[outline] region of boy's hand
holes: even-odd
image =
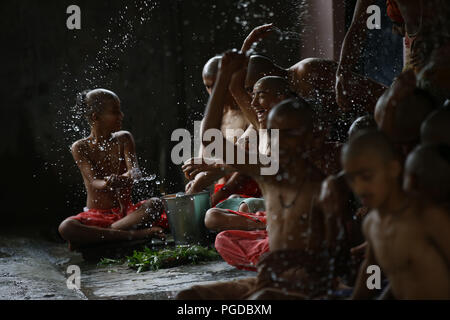
[[[348,195],[347,190],[343,184],[339,176],[330,176],[322,183],[321,192],[319,198],[319,202],[320,206],[326,217],[333,216],[339,216],[343,213],[342,211],[344,208]]]
[[[201,187],[199,190],[197,180],[192,180],[186,185],[185,192],[186,195],[190,195],[198,193],[202,191]]]
[[[192,158],[188,160],[187,160],[183,166],[182,165],[182,169],[187,179],[191,180],[195,179],[195,178],[197,174],[208,170],[210,167],[209,165],[205,163],[204,159],[200,158]]]
[[[236,72],[245,67],[245,63],[247,62],[247,58],[243,53],[239,52],[235,49],[228,51],[223,55],[220,65],[220,71],[221,73],[230,77]]]
[[[241,50],[244,54],[249,50],[254,43],[259,41],[268,36],[274,29],[274,25],[271,23],[272,24],[267,24],[257,27],[254,29],[252,31],[249,35],[244,42],[244,43]]]
[[[196,177],[198,173],[206,172],[214,174],[218,174],[222,176],[235,171],[232,166],[228,166],[216,159],[207,159],[207,163],[204,158],[192,158],[187,160],[182,167],[184,173],[187,179],[192,180]]]
[[[112,175],[106,178],[106,187],[109,188],[113,189],[130,188],[133,184],[133,179],[129,177],[125,176],[119,176],[115,174]]]

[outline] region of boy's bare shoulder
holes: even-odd
[[[368,238],[369,238],[370,229],[371,229],[377,218],[378,214],[376,210],[372,209],[364,218],[362,225],[362,229],[365,237]]]
[[[71,147],[71,152],[74,153],[81,153],[86,152],[88,147],[88,143],[87,138],[83,138],[73,143]]]

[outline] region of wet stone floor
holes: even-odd
[[[189,287],[195,284],[201,284],[216,281],[225,281],[254,276],[253,272],[242,271],[230,266],[222,260],[204,263],[197,265],[188,265],[154,271],[150,271],[138,273],[124,265],[117,265],[100,266],[94,261],[86,261],[80,253],[69,251],[66,244],[46,240],[38,236],[28,236],[6,235],[2,234],[0,238],[0,300],[79,300],[132,299],[161,300],[172,299],[178,291]],[[72,265],[79,266],[81,273],[81,285],[80,290],[67,288],[67,278],[71,275],[66,273],[67,268]]]

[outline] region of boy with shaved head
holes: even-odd
[[[131,204],[131,190],[134,180],[140,178],[140,172],[136,157],[134,140],[130,132],[120,131],[124,115],[120,107],[120,101],[116,94],[103,88],[90,91],[85,91],[79,98],[77,107],[82,108],[91,127],[91,135],[74,143],[71,149],[73,157],[81,172],[87,193],[87,203],[85,211],[76,216],[66,219],[59,227],[59,231],[62,237],[69,242],[70,247],[140,239],[163,236],[161,227],[168,228],[167,220],[160,199],[155,198],[135,204]]]
[[[324,90],[326,81],[318,74],[319,64],[326,69],[332,67],[323,61],[306,60],[298,64],[294,69],[303,70],[302,76],[298,79],[289,72],[282,68],[273,64],[268,58],[260,56],[250,56],[247,66],[236,71],[231,78],[230,89],[233,96],[245,115],[256,128],[263,130],[270,104],[281,98],[285,99],[294,96],[300,96],[313,105],[316,116],[316,122],[321,125],[315,126],[315,146],[312,156],[314,162],[326,175],[335,174],[340,170],[339,154],[340,146],[334,139],[330,139],[332,132],[336,127],[339,109],[333,108],[334,102],[331,88]],[[276,99],[271,101],[269,97],[273,97]]]
[[[404,185],[404,189],[412,195],[420,198],[429,203],[437,204],[446,206],[450,209],[450,145],[432,145],[428,144],[419,146],[408,156],[405,167]]]
[[[217,181],[212,199],[212,205],[215,206],[229,197],[235,194],[239,194],[251,197],[256,197],[261,194],[256,183],[243,174],[237,173],[232,173],[227,176],[223,176],[223,172],[217,171],[207,170],[195,175],[185,175],[190,181],[186,187],[186,194],[194,194],[202,191],[212,184]],[[237,136],[228,134],[234,130],[242,130],[243,133],[248,127],[248,123],[241,111],[237,106],[231,94],[227,94],[225,101],[225,105],[223,113],[221,131],[225,138],[232,143],[237,143]],[[215,56],[208,61],[205,65],[202,72],[203,82],[208,93],[210,95],[216,81],[218,70],[222,57],[220,56]],[[200,147],[200,157],[203,152],[203,146]]]
[[[364,221],[363,229],[367,242],[365,260],[362,265],[353,295],[353,299],[367,299],[373,297],[377,292],[368,288],[367,281],[370,274],[367,267],[375,265],[379,266],[389,280],[389,286],[384,296],[399,299],[450,299],[450,239],[447,234],[450,227],[450,215],[441,208],[425,205],[417,199],[411,198],[402,190],[401,180],[402,164],[394,148],[383,132],[371,131],[360,134],[351,140],[343,149],[342,160],[346,177],[350,187],[364,205],[372,209]]]

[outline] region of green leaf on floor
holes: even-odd
[[[124,263],[124,259],[118,259],[102,258],[98,263],[97,265],[100,266],[108,266],[122,264]]]
[[[201,262],[219,260],[220,256],[215,249],[194,245],[192,246],[178,246],[173,249],[165,249],[158,251],[150,249],[146,246],[143,251],[135,251],[131,257],[127,257],[127,262],[129,267],[137,270],[137,273],[150,270],[155,271],[161,269],[169,268],[189,264],[197,264]]]

